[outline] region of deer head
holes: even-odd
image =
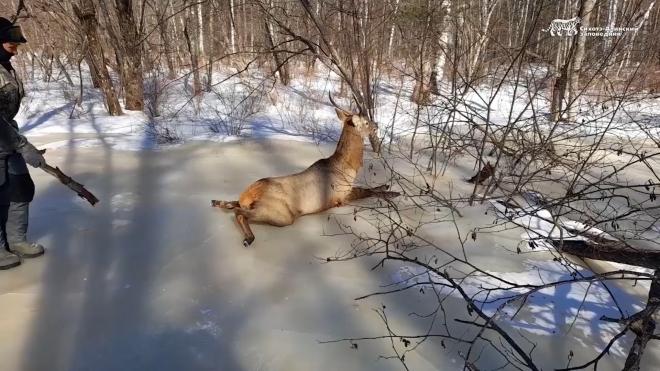
[[[369,138],[372,148],[378,154],[380,150],[380,141],[378,138],[377,133],[378,125],[363,114],[356,114],[343,109],[338,106],[330,94],[329,97],[331,103],[335,108],[337,116],[342,122],[345,125],[350,125],[356,128],[357,131],[362,138]]]
[[[338,108],[335,109],[335,110],[339,119],[342,121],[343,125],[349,125],[354,127],[361,137],[366,138],[376,133],[377,125],[369,120],[365,117],[361,115],[348,112]]]

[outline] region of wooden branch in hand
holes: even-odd
[[[93,206],[99,202],[98,198],[90,192],[81,184],[77,182],[70,177],[65,174],[57,167],[53,167],[44,163],[40,168],[51,175],[55,177],[63,184],[78,194],[78,196],[86,200]]]

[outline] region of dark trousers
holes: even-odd
[[[29,216],[29,202],[12,202],[7,205],[0,205],[0,248],[6,248],[11,245],[21,242],[27,242],[27,232]]]

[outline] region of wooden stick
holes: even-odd
[[[57,167],[53,167],[47,164],[43,164],[40,168],[49,174],[55,177],[63,184],[78,194],[78,196],[86,200],[93,206],[99,202],[98,198],[90,192],[81,184],[77,182],[70,177],[65,174]]]

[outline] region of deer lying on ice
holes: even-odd
[[[328,158],[318,160],[304,171],[290,175],[260,179],[248,186],[240,196],[238,201],[211,201],[212,206],[225,209],[233,209],[237,223],[244,237],[243,245],[247,247],[254,241],[255,237],[250,227],[250,222],[263,223],[281,227],[291,225],[300,216],[317,213],[340,206],[352,201],[373,196],[384,198],[396,197],[400,193],[387,191],[388,187],[384,185],[376,188],[362,188],[352,186],[363,163],[364,138],[375,135],[377,126],[364,116],[350,113],[337,107],[331,99],[337,114],[343,125],[342,132],[334,154]]]

